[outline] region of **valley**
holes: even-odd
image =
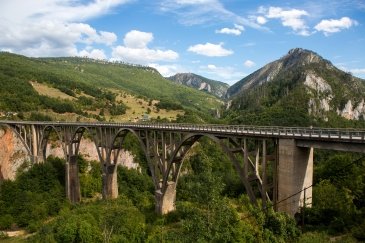
[[[263,208],[251,204],[247,187],[243,185],[231,158],[216,142],[243,147],[245,139],[212,135],[205,137],[200,134],[174,134],[170,131],[155,133],[154,137],[146,138],[143,132],[123,134],[117,146],[123,147],[116,160],[116,185],[119,195],[116,199],[103,200],[106,170],[99,161],[98,150],[104,148],[101,143],[96,145],[90,138],[99,132],[87,132],[79,142],[80,151],[77,155],[76,174],[79,179],[81,201],[73,206],[66,198],[65,167],[67,162],[56,129],[50,132],[47,145],[47,161],[32,165],[21,138],[3,126],[0,130],[0,230],[22,229],[31,234],[27,240],[33,242],[285,242],[327,242],[331,239],[348,242],[356,242],[364,239],[365,160],[361,153],[315,149],[313,160],[313,183],[306,185],[314,190],[309,204],[304,206],[294,217],[273,210],[276,205]],[[230,125],[299,127],[303,129],[338,128],[361,131],[365,128],[365,81],[337,68],[331,62],[312,51],[296,47],[283,56],[243,78],[232,86],[191,73],[182,73],[165,79],[155,68],[118,62],[110,62],[79,57],[47,58],[32,58],[4,52],[0,52],[0,118],[4,120],[27,121],[73,122],[149,124],[178,123]],[[156,145],[156,152],[163,145],[166,151],[181,143],[183,157],[177,162],[180,178],[176,188],[176,210],[165,215],[156,215],[156,178],[165,179],[164,164],[149,165],[149,156],[140,145],[145,139],[164,143]],[[257,174],[262,172],[267,165],[268,180],[273,181],[275,142],[262,142],[270,139],[255,138],[246,147],[247,159],[257,163]],[[253,195],[260,195],[263,189],[253,187]],[[195,138],[182,142],[177,138],[185,136]],[[240,151],[244,148],[229,147],[229,151]],[[26,240],[21,237],[10,237],[21,242]],[[238,155],[239,162],[245,160],[245,155]],[[0,233],[0,239],[11,240]],[[264,145],[268,155],[263,155]]]

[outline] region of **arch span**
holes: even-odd
[[[151,159],[150,153],[147,148],[147,143],[142,137],[139,133],[132,129],[128,128],[121,128],[123,129],[116,130],[113,136],[112,136],[110,144],[105,148],[104,156],[100,157],[103,164],[103,198],[114,198],[118,197],[117,167],[119,155],[121,150],[122,150],[125,139],[128,134],[132,134],[137,139],[140,146],[146,158],[148,167],[151,174],[154,185],[157,187],[158,183],[155,176],[155,173]]]
[[[188,134],[179,142],[169,159],[167,172],[164,176],[158,208],[162,214],[174,210],[174,205],[176,197],[176,188],[185,156],[190,150],[194,144],[203,138],[207,138],[217,144],[228,157],[239,176],[244,187],[251,201],[255,204],[257,203],[256,197],[253,187],[257,186],[262,195],[264,201],[268,200],[268,196],[262,187],[262,180],[258,172],[258,165],[255,165],[249,157],[248,146],[246,140],[240,141],[235,141],[235,139],[228,137],[217,136],[210,134],[196,133],[198,134]],[[260,158],[260,150],[256,149],[256,164]],[[263,154],[262,157],[266,157]]]

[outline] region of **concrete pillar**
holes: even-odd
[[[104,167],[103,182],[103,198],[106,199],[114,199],[118,197],[118,191],[117,174],[117,170],[116,165],[106,165],[105,169]]]
[[[31,150],[33,157],[33,161],[31,162],[38,163],[38,146],[37,131],[35,125],[31,125],[31,136],[32,134],[31,143],[31,148],[32,152]]]
[[[176,190],[176,183],[174,182],[168,182],[167,188],[164,194],[160,189],[155,192],[156,206],[155,208],[157,213],[163,215],[175,210]]]
[[[297,147],[294,139],[279,139],[277,172],[277,200],[278,204],[276,206],[277,211],[287,212],[290,215],[294,216],[294,214],[300,210],[304,203],[304,192],[302,190],[312,185],[313,181],[313,148],[303,148]],[[312,186],[306,190],[305,195],[306,196],[305,203],[311,205],[312,197]]]
[[[77,155],[71,155],[66,163],[66,194],[71,203],[75,203],[80,202],[81,198],[80,189],[80,185],[78,173]]]

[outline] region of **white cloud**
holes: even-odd
[[[177,73],[182,73],[189,72],[184,68],[174,64],[172,65],[162,65],[155,63],[150,63],[152,64],[148,64],[148,66],[152,67],[158,70],[160,74],[164,77],[168,77],[172,76]]]
[[[348,29],[353,26],[358,24],[357,21],[353,20],[348,17],[343,17],[340,19],[335,19],[323,20],[314,27],[317,31],[321,31],[327,36],[330,34],[334,33],[339,32],[344,29]]]
[[[120,60],[132,63],[145,64],[158,61],[167,61],[176,60],[179,56],[177,52],[170,50],[149,49],[147,45],[153,40],[153,34],[151,33],[132,30],[125,35],[124,40],[124,46],[118,46],[113,48],[112,55],[112,60]]]
[[[261,25],[265,24],[266,22],[267,24],[267,19],[266,18],[262,16],[258,16],[256,19],[256,22]]]
[[[211,64],[204,66],[200,66],[200,72],[203,72],[203,75],[208,77],[214,80],[219,80],[227,83],[231,85],[246,76],[246,74],[242,72],[235,70],[236,69],[232,67],[218,66],[217,66],[213,64]]]
[[[78,56],[84,57],[88,57],[94,59],[99,59],[103,60],[107,59],[105,54],[103,50],[99,49],[93,49],[90,51],[85,49],[83,50],[82,51],[78,53]]]
[[[237,35],[237,36],[241,34],[241,31],[237,29],[223,28],[219,30],[216,30],[216,33],[225,34]]]
[[[81,21],[100,16],[109,12],[113,7],[130,2],[132,0],[92,0],[82,4],[82,1],[68,0],[41,0],[43,1],[35,0],[12,0],[10,1],[0,1],[0,8],[1,16],[5,19],[10,19],[17,23],[22,22],[26,19],[36,21],[41,19],[46,20],[65,22],[70,22]]]
[[[242,31],[244,30],[244,26],[238,24],[234,24],[235,28]]]
[[[310,35],[310,32],[308,31],[308,27],[305,22],[302,18],[310,15],[305,10],[301,10],[295,9],[285,10],[279,7],[269,7],[269,9],[266,9],[262,7],[258,9],[260,13],[265,12],[265,17],[271,19],[279,19],[282,21],[282,25],[286,27],[291,27],[289,28],[293,29],[296,34],[306,36]]]
[[[153,35],[152,33],[137,31],[139,30],[132,30],[127,33],[124,38],[124,45],[129,48],[140,49],[146,48],[148,43],[150,43],[153,39]]]
[[[175,1],[177,4],[186,5],[192,5],[207,4],[216,2],[216,0],[177,0]]]
[[[99,40],[100,43],[103,43],[107,45],[111,45],[115,42],[117,41],[117,37],[115,33],[111,32],[100,31]]]
[[[350,72],[354,74],[360,74],[360,75],[364,74],[365,76],[365,68],[361,68],[363,69],[351,69]]]
[[[243,65],[246,67],[250,68],[256,65],[255,62],[254,62],[250,60],[246,60]]]
[[[78,23],[66,23],[47,21],[42,21],[35,23],[30,23],[23,26],[16,26],[8,25],[5,23],[0,23],[0,30],[7,34],[2,36],[0,39],[0,47],[4,48],[11,49],[15,52],[32,56],[56,56],[77,55],[77,51],[76,44],[79,43],[90,45],[95,43],[100,44],[110,45],[116,41],[116,37],[114,33],[106,32],[98,32],[88,24]]]
[[[217,68],[214,64],[210,64],[206,66],[208,67],[208,69],[212,70],[216,70]]]
[[[36,0],[13,0],[11,1],[0,1],[0,14],[1,18],[0,25],[0,33],[7,33],[0,38],[0,49],[9,49],[17,53],[32,56],[59,56],[78,55],[77,44],[85,44],[89,45],[96,44],[111,45],[117,40],[117,36],[113,32],[99,31],[91,26],[82,22],[88,19],[106,14],[113,8],[130,0],[93,0],[83,4],[81,1],[67,0],[62,1],[44,0],[40,1]]]
[[[213,44],[208,42],[205,44],[199,44],[192,46],[191,45],[188,49],[188,51],[198,54],[211,57],[217,57],[228,56],[234,53],[233,52],[232,50],[228,50],[223,48],[223,43],[215,44]]]
[[[251,20],[238,15],[235,13],[225,8],[223,4],[218,0],[162,0],[160,4],[160,10],[164,12],[170,12],[177,15],[177,18],[180,23],[186,25],[193,25],[209,23],[217,23],[217,21],[221,21],[225,23],[228,21],[235,23],[237,23],[242,26],[248,26],[257,29],[265,29],[254,21]]]
[[[236,36],[241,35],[241,34],[244,29],[245,28],[241,25],[235,24],[235,28],[223,28],[219,30],[214,31],[217,33],[223,34],[227,34],[236,35]]]

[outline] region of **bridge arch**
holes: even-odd
[[[239,176],[251,201],[256,205],[256,197],[252,185],[252,181],[249,181],[246,167],[252,167],[254,166],[248,158],[248,154],[243,147],[232,139],[225,137],[221,137],[210,134],[202,133],[197,133],[195,134],[188,134],[180,141],[172,153],[168,162],[168,167],[163,179],[163,184],[161,190],[162,195],[158,207],[162,214],[174,210],[174,206],[176,195],[176,188],[185,156],[190,150],[196,142],[203,138],[207,138],[217,144],[228,157]],[[258,174],[257,175],[256,182],[261,192],[261,181]],[[240,158],[245,158],[244,164]]]
[[[24,146],[27,151],[29,157],[31,157],[32,162],[37,163],[46,160],[46,148],[49,137],[51,132],[53,131],[56,133],[57,139],[62,142],[62,137],[60,133],[59,133],[54,125],[49,125],[42,127],[36,127],[35,125],[19,124],[2,124],[14,132]],[[62,148],[65,153],[64,145]]]
[[[57,137],[57,140],[61,142],[62,149],[63,151],[64,157],[67,161],[66,148],[63,142],[62,144],[63,139],[62,135],[60,133],[54,125],[46,125],[46,126],[42,128],[42,133],[41,131],[42,136],[38,150],[38,154],[42,155],[44,161],[46,160],[47,156],[47,146],[50,136],[52,132],[56,132],[55,133]]]
[[[155,172],[150,157],[147,147],[146,141],[142,140],[141,134],[130,128],[122,128],[117,130],[116,130],[114,134],[111,139],[110,144],[107,145],[105,149],[105,154],[104,158],[100,157],[103,164],[103,194],[104,198],[114,198],[118,197],[117,167],[120,151],[122,150],[124,141],[127,135],[130,134],[137,139],[140,146],[146,158],[148,167],[151,174],[152,180],[156,188],[158,184],[155,176]]]

